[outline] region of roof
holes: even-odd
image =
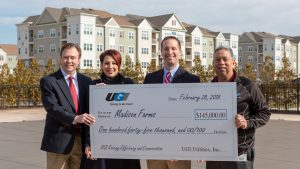
[[[151,25],[153,27],[157,29],[158,29],[164,26],[165,24],[174,14],[173,13],[171,14],[161,15],[159,16],[147,17],[147,19]]]
[[[17,55],[17,46],[13,44],[0,44],[0,48],[8,54],[11,55]]]
[[[30,16],[25,19],[22,23],[26,23],[31,22],[34,24],[40,16],[41,15],[33,15],[35,16]]]
[[[211,34],[212,31],[206,28],[200,27],[199,27],[201,31],[203,34],[203,36],[208,37],[217,37],[215,35]]]

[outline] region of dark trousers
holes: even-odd
[[[251,149],[247,151],[247,161],[207,161],[206,164],[206,169],[253,169],[254,161],[254,156],[255,153],[253,148],[251,148]]]
[[[86,156],[84,155],[81,162],[81,168],[79,169],[141,169],[139,160],[129,159],[95,159],[97,160],[86,159]]]

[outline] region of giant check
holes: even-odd
[[[90,130],[91,134],[91,140],[92,156],[98,158],[152,159],[205,160],[215,160],[234,161],[238,160],[237,143],[237,130],[234,124],[234,120],[236,113],[236,83],[198,83],[196,84],[155,84],[133,85],[120,85],[90,86],[90,111],[96,118],[96,124],[91,126]]]

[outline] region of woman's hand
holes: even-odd
[[[96,160],[96,158],[91,158],[91,147],[90,146],[86,146],[85,149],[85,154],[88,160],[89,159]]]

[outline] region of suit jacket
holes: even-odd
[[[179,67],[176,72],[171,82],[172,83],[200,83],[200,81],[199,77],[190,73],[183,69],[184,68]],[[163,77],[164,71],[165,70],[161,69],[155,72],[149,73],[148,73],[145,78],[144,83],[145,84],[159,83],[163,83]]]
[[[40,82],[40,86],[42,98],[43,105],[47,112],[44,131],[44,135],[42,140],[41,149],[42,150],[49,152],[64,154],[68,154],[71,150],[73,146],[75,137],[76,131],[75,125],[72,124],[75,117],[76,110],[73,102],[69,88],[60,69],[58,71],[41,79]],[[78,115],[87,112],[89,108],[88,99],[89,84],[91,81],[91,79],[79,73],[77,73],[78,86],[79,90]]]

